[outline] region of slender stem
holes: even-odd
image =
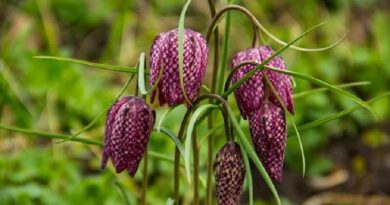
[[[184,133],[189,119],[192,112],[195,108],[197,104],[206,99],[213,99],[224,104],[228,103],[223,99],[223,98],[215,94],[204,94],[196,99],[192,104],[193,106],[190,107],[186,112],[183,118],[178,135],[178,139],[181,141],[185,140],[184,139]],[[179,174],[180,156],[180,152],[177,146],[175,148],[174,175],[174,191],[173,198],[178,205],[179,203],[178,204],[179,197]],[[226,133],[228,140],[232,140],[233,138],[232,134],[230,132]],[[228,116],[226,109],[221,109],[222,112],[224,116]],[[229,120],[225,121],[225,127],[228,122],[228,121]],[[228,126],[227,130],[231,130]],[[225,114],[223,113],[226,112]],[[207,183],[206,186],[207,188]]]
[[[211,182],[212,170],[213,150],[214,138],[214,134],[212,134],[208,139],[208,146],[207,167],[206,192],[206,204],[211,204]],[[217,86],[217,76],[219,72],[219,34],[218,27],[216,27],[214,31],[214,54],[213,69],[212,78],[211,93],[215,93]],[[214,17],[216,13],[215,4],[216,3],[212,0],[208,0],[209,10],[210,8],[211,17]],[[212,114],[208,116],[207,122],[208,130],[213,129],[213,118]],[[209,101],[212,102],[212,100]]]
[[[146,149],[144,156],[143,173],[142,171],[143,175],[142,189],[141,196],[141,203],[142,205],[146,205],[147,200],[146,199],[147,192],[148,180],[148,150]]]
[[[179,176],[180,156],[180,152],[177,146],[175,147],[174,164],[174,193],[173,198],[176,204],[179,204]],[[193,107],[190,107],[185,114],[182,121],[178,135],[178,138],[181,142],[183,139],[185,128],[191,114],[192,110]]]
[[[194,196],[193,203],[194,205],[198,205],[199,203],[199,163],[199,152],[197,140],[197,134],[196,127],[193,132],[192,138],[193,152],[193,166],[194,174],[193,178],[194,184]]]
[[[253,25],[254,29],[253,27],[254,35],[253,33],[252,47],[256,47],[256,46],[258,42],[258,37],[260,34],[259,30],[256,25]]]

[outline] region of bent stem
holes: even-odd
[[[237,10],[245,14],[251,21],[251,23],[262,31],[273,40],[281,45],[285,46],[289,44],[279,39],[266,29],[249,10],[244,7],[236,5],[228,5],[223,8],[219,11],[218,11],[214,17],[210,26],[206,37],[207,41],[210,37],[211,33],[216,25],[219,21],[219,18],[226,12],[230,10]],[[344,35],[344,36],[334,43],[328,46],[320,48],[305,48],[297,46],[292,45],[290,47],[296,50],[308,52],[321,51],[327,50],[334,47],[342,42],[347,36],[347,34]]]

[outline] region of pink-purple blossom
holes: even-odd
[[[150,86],[154,85],[157,82],[160,70],[163,69],[161,78],[156,89],[151,93],[151,101],[153,102],[158,90],[158,97],[160,105],[167,103],[170,107],[179,104],[188,104],[182,94],[179,77],[178,41],[178,29],[173,29],[173,30],[159,34],[154,41],[150,53]],[[207,67],[208,51],[207,45],[205,40],[200,33],[194,31],[189,29],[184,29],[183,52],[183,78],[185,93],[189,100],[192,102],[197,96]]]
[[[114,103],[108,112],[106,121],[105,132],[104,146],[101,167],[104,169],[110,157],[117,173],[119,173],[126,169],[130,176],[134,176],[141,160],[145,152],[151,131],[153,127],[155,119],[155,112],[145,103],[143,99],[136,97],[131,96],[127,97],[124,97]]]

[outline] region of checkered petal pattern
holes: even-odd
[[[259,110],[264,100],[265,92],[265,83],[262,72],[258,71],[237,89],[235,91],[235,97],[242,115],[245,119],[253,112]],[[292,88],[289,75],[287,75],[268,70],[264,72],[269,78],[282,100],[284,104],[292,114],[294,111]],[[263,46],[256,48],[251,48],[240,52],[235,55],[232,60],[232,67],[235,67],[246,61],[253,61],[260,63],[264,61],[275,52],[268,46]],[[232,75],[232,84],[238,81],[250,71],[256,67],[255,65],[246,65],[241,67]],[[281,69],[287,69],[283,59],[279,56],[277,56],[267,63],[267,65]],[[276,97],[271,93],[270,100],[277,104],[279,104]]]
[[[240,197],[242,191],[245,175],[246,172],[239,145],[231,141],[222,147],[218,154],[214,165],[216,186],[217,200],[219,205],[239,205]]]
[[[254,112],[249,115],[249,124],[253,142],[256,152],[271,178],[277,182],[282,182],[284,156],[286,144],[286,121],[285,114],[282,108],[270,101],[264,103],[262,107],[259,110]]]
[[[155,113],[141,98],[130,96],[132,97],[124,97],[114,103],[108,112],[106,121],[105,132],[104,146],[101,167],[105,168],[109,158],[111,158],[117,173],[119,173],[126,169],[130,176],[134,176],[141,160],[145,152],[151,131],[153,127],[155,119]]]
[[[151,92],[151,101],[153,102],[158,90],[158,97],[160,105],[167,103],[170,107],[179,104],[187,103],[182,94],[180,86],[179,74],[178,51],[178,31],[176,29],[159,34],[155,39],[150,52],[150,86],[154,85],[158,78],[160,69],[163,68],[163,73],[156,89]],[[184,86],[186,95],[191,102],[195,99],[197,95],[206,71],[208,55],[208,49],[205,39],[198,33],[189,29],[185,29],[184,31],[183,76]]]

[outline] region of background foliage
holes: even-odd
[[[116,65],[135,66],[140,52],[148,53],[154,36],[177,26],[179,15],[184,2],[180,1],[137,0],[115,1],[69,0],[7,0],[0,3],[0,123],[5,124],[48,131],[55,133],[73,133],[85,126],[114,99],[127,78],[127,74],[90,69],[75,64],[32,58],[37,55],[51,55],[75,58]],[[329,45],[349,31],[347,39],[337,47],[324,52],[305,53],[289,49],[282,54],[291,70],[306,73],[335,85],[348,82],[369,81],[370,85],[355,87],[347,90],[367,100],[390,89],[390,29],[390,3],[384,0],[322,1],[318,0],[290,1],[246,1],[237,2],[252,11],[265,26],[277,36],[286,41],[292,40],[306,29],[324,20],[331,21],[324,28],[304,38],[299,45],[307,47],[318,47]],[[390,180],[386,177],[390,170],[389,119],[389,99],[383,99],[372,105],[382,119],[376,120],[364,109],[315,129],[311,129],[301,133],[307,161],[307,175],[303,180],[300,176],[300,160],[298,143],[295,138],[290,138],[287,147],[284,183],[277,186],[285,204],[301,204],[310,197],[328,193],[348,194],[349,198],[359,195],[380,195],[385,196],[390,194]],[[123,186],[131,204],[136,204],[140,193],[141,173],[132,179],[125,173],[115,176],[113,169],[100,171],[101,148],[72,142],[57,144],[55,140],[31,137],[16,133],[0,130],[0,204],[118,204],[124,201],[119,187]],[[353,101],[326,91],[295,100],[296,107],[295,122],[300,125],[354,106]],[[172,188],[172,163],[150,158],[148,200],[150,204],[163,204],[170,195]],[[235,52],[249,47],[252,39],[252,27],[244,15],[234,12],[232,16],[231,40],[229,44],[229,60]],[[205,34],[211,19],[206,1],[193,1],[187,13],[186,26]],[[174,145],[164,136],[156,133],[151,136],[149,149],[173,157]],[[272,203],[272,196],[255,170],[254,173],[256,204]],[[168,115],[163,125],[176,131],[186,108],[180,107]],[[101,141],[104,121],[103,117],[96,126],[81,136]],[[317,88],[306,81],[296,80],[295,93]],[[201,149],[201,162],[206,159],[206,150]],[[167,107],[157,109],[158,119]],[[266,38],[266,42],[277,48],[281,48]],[[247,122],[243,120],[242,125],[248,131]],[[205,81],[208,85],[211,79],[206,75]],[[132,94],[134,89],[130,88],[125,93]],[[190,199],[191,194],[182,192]]]

